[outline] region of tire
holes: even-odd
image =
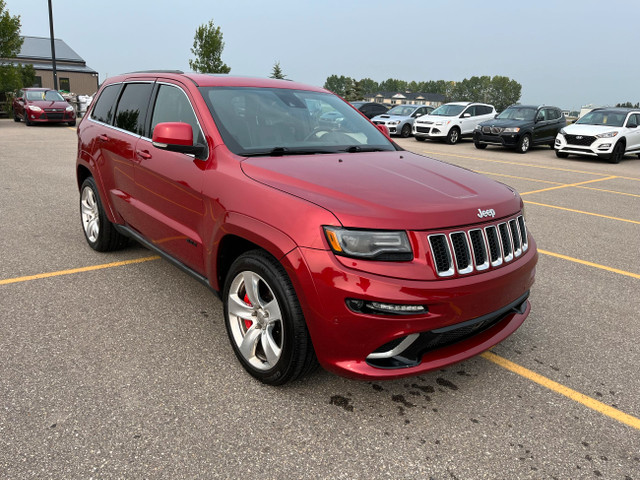
[[[26,126],[31,126],[34,124],[28,119],[28,115],[26,111],[26,109],[23,116],[24,117],[24,121]]]
[[[238,257],[231,266],[225,280],[223,295],[225,325],[233,349],[238,359],[247,372],[265,384],[274,385],[281,385],[294,380],[310,372],[318,365],[304,317],[294,289],[282,265],[271,255],[261,250],[252,250]],[[247,290],[246,283],[250,283],[254,288]]]
[[[449,131],[446,137],[446,143],[452,145],[457,143],[460,139],[460,130],[456,127],[452,127]]]
[[[567,153],[561,152],[557,150],[555,151],[556,157],[561,158],[568,158],[569,154]]]
[[[68,122],[68,126],[73,127],[77,126],[76,125],[76,120],[72,120],[74,121]]]
[[[415,140],[420,142],[424,142],[425,140],[425,138],[424,137],[420,137],[414,136]]]
[[[520,139],[517,144],[516,149],[518,153],[524,154],[528,152],[530,148],[531,144],[531,136],[528,134],[524,134]]]
[[[84,234],[88,244],[94,250],[102,252],[117,250],[123,248],[129,243],[129,239],[117,231],[114,226],[108,219],[105,213],[99,196],[97,187],[93,178],[89,176],[83,183],[80,190],[80,216]]]
[[[14,109],[13,114],[14,123],[15,122],[20,122],[20,118],[17,115]]]
[[[404,138],[408,138],[410,135],[411,137],[411,128],[412,128],[410,124],[405,124],[402,128],[400,134],[401,137]]]
[[[625,148],[624,144],[623,143],[619,141],[614,147],[612,152],[611,155],[608,160],[610,163],[617,164],[621,161],[624,156]]]
[[[474,146],[478,149],[485,149],[487,146],[487,144],[484,144],[477,141],[474,141]]]

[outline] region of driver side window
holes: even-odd
[[[205,144],[204,136],[199,126],[193,109],[185,93],[178,88],[170,85],[162,84],[159,88],[155,104],[153,111],[151,127],[151,136],[153,135],[153,131],[158,123],[169,122],[181,122],[189,124],[192,128],[194,145],[199,144]]]

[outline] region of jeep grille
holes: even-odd
[[[502,222],[487,225],[482,228],[478,227],[446,233],[430,234],[428,239],[436,273],[439,277],[449,277],[455,274],[464,275],[498,267],[503,264],[508,263],[519,257],[528,250],[528,237],[524,217],[521,215]]]

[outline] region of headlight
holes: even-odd
[[[397,120],[395,121],[390,121],[389,124],[392,125],[397,125],[401,123],[401,121]]]
[[[611,131],[613,132],[609,132],[601,134],[596,135],[596,138],[611,138],[617,136],[618,132],[616,131]]]
[[[36,112],[40,112],[43,110],[39,107],[34,105],[29,105],[28,108],[33,111]]]
[[[398,261],[407,261],[412,259],[413,255],[406,231],[352,230],[338,227],[324,226],[324,231],[330,247],[336,255],[375,260]]]
[[[481,130],[482,126],[481,128],[481,125],[476,125],[474,129],[475,130]]]
[[[566,135],[566,132],[564,128],[563,128],[558,132],[561,133],[559,134]]]
[[[520,128],[518,127],[508,127],[503,130],[503,133],[515,133],[519,132]]]
[[[73,111],[74,110],[72,106],[68,106],[67,108],[66,106],[66,111],[69,112]]]

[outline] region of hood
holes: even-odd
[[[433,123],[450,121],[458,117],[458,115],[445,116],[443,115],[431,115],[427,114],[419,117],[415,120],[418,122],[433,122]]]
[[[495,119],[488,120],[480,123],[479,126],[491,126],[507,128],[508,127],[523,127],[531,125],[535,122],[526,120],[506,119],[501,119],[493,118]]]
[[[410,116],[400,115],[396,115],[383,114],[375,116],[372,120],[374,121],[377,120],[383,121],[396,120],[404,120],[408,118],[412,118]]]
[[[345,227],[381,229],[425,230],[446,228],[474,224],[488,220],[479,218],[478,210],[495,210],[497,219],[520,211],[521,203],[519,196],[506,186],[474,172],[433,159],[404,151],[393,152],[351,153],[308,156],[254,157],[241,161],[242,169],[250,178],[318,205],[332,212]]]
[[[621,129],[623,127],[615,126],[600,125],[578,124],[572,124],[564,127],[564,131],[568,134],[575,135],[580,135],[593,136],[604,133]]]
[[[38,100],[34,101],[32,100],[27,101],[27,105],[34,105],[39,107],[43,109],[50,109],[52,108],[65,110],[69,105],[69,103],[65,101],[58,101]]]

